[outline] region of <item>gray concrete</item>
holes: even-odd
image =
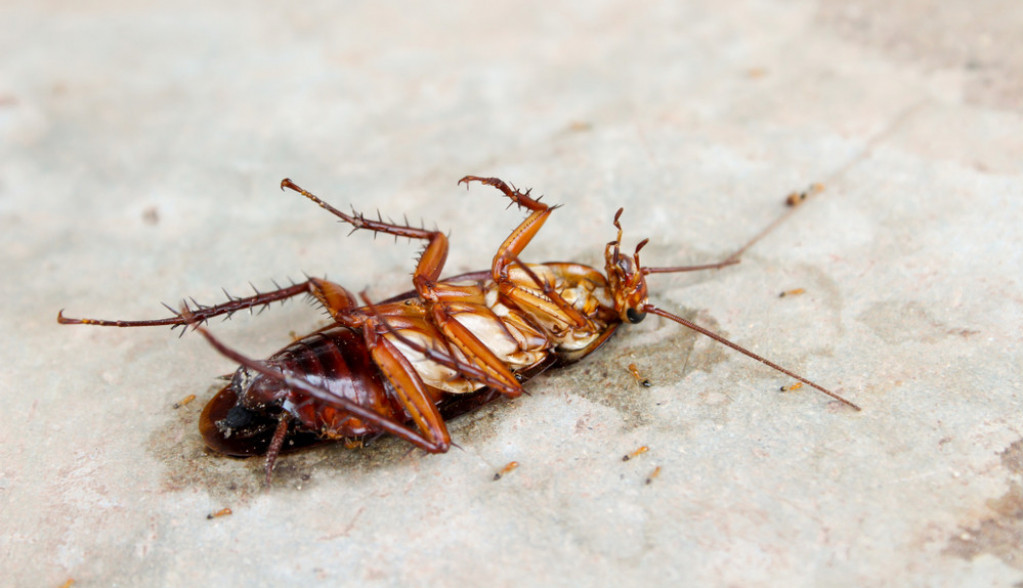
[[[881,585],[1010,585],[1023,579],[1023,426],[1020,385],[1023,152],[1023,14],[1017,2],[835,2],[634,3],[524,2],[390,6],[380,3],[150,4],[104,1],[70,6],[10,1],[0,10],[0,235],[3,422],[0,447],[0,585],[96,585],[294,584],[439,585],[586,584]],[[628,328],[588,361],[531,381],[531,396],[489,407],[450,426],[461,449],[431,457],[391,439],[357,452],[334,445],[282,459],[272,490],[261,489],[261,464],[206,454],[195,427],[201,406],[232,366],[196,336],[177,337],[165,330],[58,327],[55,315],[153,319],[186,294],[204,302],[306,271],[384,297],[406,289],[415,246],[348,232],[311,204],[275,186],[286,175],[342,206],[424,219],[452,232],[449,273],[482,268],[520,216],[489,190],[454,186],[463,173],[498,175],[565,205],[527,251],[528,259],[599,262],[614,210],[623,205],[627,241],[652,238],[644,259],[651,264],[697,263],[721,258],[781,213],[784,194],[820,181],[826,189],[727,271],[651,278],[654,303],[694,319],[846,395],[865,408],[856,414],[809,390],[780,394],[788,379],[663,320]],[[216,333],[246,352],[261,357],[324,321],[319,310],[297,303],[215,325]],[[625,368],[632,362],[655,384],[641,389]],[[522,465],[497,483],[492,474],[513,459]],[[621,456],[645,444],[651,451],[625,463]],[[175,411],[171,405],[192,392],[199,400]],[[207,521],[222,506],[234,515]],[[794,287],[805,295],[777,298]]]

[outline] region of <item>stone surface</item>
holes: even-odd
[[[200,581],[227,584],[510,585],[514,583],[810,585],[1008,585],[1023,579],[1021,360],[1023,165],[1022,13],[1014,2],[838,2],[630,3],[624,2],[384,3],[126,3],[107,0],[77,6],[11,0],[0,15],[0,239],[3,425],[0,429],[0,565],[10,585],[193,585]],[[57,326],[55,315],[153,319],[185,295],[207,303],[290,276],[323,275],[379,299],[406,289],[416,246],[348,232],[308,202],[276,187],[287,176],[340,206],[424,220],[452,232],[449,274],[486,267],[496,247],[521,216],[489,190],[454,186],[467,173],[499,176],[562,204],[525,258],[599,263],[620,205],[628,244],[650,236],[643,260],[654,266],[718,261],[784,212],[783,195],[821,181],[826,189],[750,250],[740,265],[716,272],[651,277],[652,302],[703,324],[857,401],[865,410],[856,414],[809,390],[780,394],[789,379],[673,324],[653,319],[625,329],[588,361],[534,379],[529,397],[493,405],[450,425],[459,449],[433,457],[390,439],[356,452],[332,445],[281,459],[272,490],[261,488],[261,464],[205,453],[195,427],[200,409],[232,366],[196,336],[177,337],[163,329],[109,329]],[[291,302],[261,315],[213,325],[218,336],[260,358],[324,321],[319,310]],[[631,362],[655,385],[641,388],[626,369]],[[512,459],[521,466],[496,483],[492,475]],[[646,444],[650,451],[624,463],[621,456]],[[175,410],[173,404],[194,392],[197,401]],[[225,506],[232,516],[205,518]]]

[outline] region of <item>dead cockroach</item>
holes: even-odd
[[[779,294],[779,298],[783,298],[787,296],[796,296],[801,295],[805,293],[805,288],[796,288],[791,290],[783,291]]]
[[[264,455],[267,484],[279,453],[325,440],[348,440],[389,433],[432,453],[446,452],[452,444],[445,421],[501,397],[515,398],[523,393],[523,383],[546,369],[574,362],[598,349],[622,323],[638,324],[649,314],[664,317],[703,334],[859,410],[852,402],[694,323],[656,307],[647,300],[647,275],[722,268],[739,262],[738,256],[764,233],[722,262],[689,267],[644,267],[638,255],[648,240],[641,241],[631,255],[621,253],[621,209],[613,216],[617,237],[606,245],[604,272],[577,263],[526,264],[518,257],[557,207],[547,205],[498,179],[466,175],[458,184],[478,182],[497,189],[529,214],[499,247],[489,270],[440,279],[449,245],[443,232],[369,219],[358,213],[346,214],[285,178],[280,185],[302,195],[356,229],[427,241],[411,280],[415,290],[374,304],[362,293],[361,301],[340,285],[316,278],[245,297],[230,297],[227,302],[212,306],[185,303],[167,319],[133,321],[77,319],[58,314],[59,323],[122,327],[167,325],[197,330],[215,349],[240,365],[228,384],[209,401],[200,417],[199,428],[209,448],[233,456]],[[201,325],[213,317],[252,309],[304,294],[314,297],[335,322],[294,342],[263,361],[254,360],[223,344]]]
[[[791,384],[780,387],[780,391],[784,392],[793,391],[801,389],[803,385],[802,382],[796,382]]]
[[[173,408],[177,409],[187,405],[196,399],[196,394],[189,394],[181,400],[173,404]]]

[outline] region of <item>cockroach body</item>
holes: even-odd
[[[197,329],[219,352],[241,364],[229,382],[204,408],[199,425],[206,444],[215,451],[234,456],[265,455],[267,483],[280,452],[327,440],[354,440],[385,433],[396,435],[429,452],[446,452],[451,443],[445,422],[501,396],[513,398],[523,393],[523,383],[546,369],[574,362],[598,349],[623,322],[638,323],[649,313],[664,317],[709,336],[858,410],[857,405],[691,322],[656,307],[648,302],[646,275],[719,268],[736,263],[747,246],[721,263],[684,267],[643,267],[638,257],[646,239],[629,255],[621,253],[620,208],[613,219],[618,236],[605,247],[605,272],[576,263],[525,264],[518,256],[557,207],[549,206],[495,178],[465,176],[458,183],[478,182],[495,187],[529,214],[498,249],[490,270],[440,279],[449,244],[444,233],[343,213],[285,178],[280,186],[296,191],[357,229],[428,241],[413,276],[414,291],[374,304],[362,294],[361,303],[342,286],[317,278],[213,306],[185,305],[170,318],[144,321],[115,321],[58,317],[59,323],[125,327],[166,325]],[[265,361],[255,361],[224,345],[201,325],[213,317],[262,306],[303,294],[311,295],[330,313],[334,323],[286,346]]]

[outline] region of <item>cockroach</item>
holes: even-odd
[[[613,215],[617,236],[606,245],[604,271],[573,262],[524,263],[519,256],[558,206],[550,206],[496,178],[465,176],[457,184],[481,183],[495,188],[528,215],[500,245],[489,269],[441,279],[449,245],[444,233],[343,212],[285,178],[280,187],[296,192],[357,229],[427,242],[411,279],[414,290],[373,304],[364,293],[358,298],[342,286],[316,277],[246,297],[227,296],[229,301],[212,306],[185,303],[167,319],[128,321],[57,317],[59,323],[119,327],[168,326],[197,330],[217,351],[240,365],[227,385],[210,400],[200,416],[199,427],[208,448],[232,456],[264,455],[267,484],[280,453],[326,440],[356,441],[388,432],[428,452],[444,453],[452,446],[446,421],[500,397],[515,398],[523,393],[523,383],[547,369],[576,362],[602,346],[623,323],[636,324],[652,313],[706,335],[859,411],[854,403],[692,322],[650,304],[646,280],[649,275],[722,268],[739,262],[739,255],[764,233],[722,262],[696,266],[650,267],[640,264],[640,252],[649,240],[640,241],[631,255],[622,252],[621,208]],[[300,295],[311,295],[331,316],[333,323],[291,343],[262,362],[252,359],[220,342],[203,324],[214,317],[262,307]]]

